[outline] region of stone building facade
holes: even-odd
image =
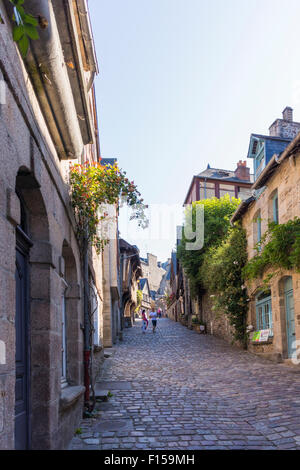
[[[245,162],[239,162],[235,174],[224,174],[223,170],[216,170],[209,167],[193,179],[185,201],[187,204],[206,197],[220,197],[221,180],[217,181],[218,178],[236,179],[241,177],[249,181],[242,195],[238,182],[232,191],[232,195],[241,196],[242,202],[232,220],[242,218],[244,226],[247,230],[248,248],[249,257],[253,256],[255,252],[254,247],[257,241],[258,232],[262,235],[267,228],[268,220],[272,219],[274,208],[277,212],[278,223],[283,223],[299,215],[300,205],[300,189],[299,171],[296,154],[300,123],[293,122],[293,109],[287,106],[283,112],[283,118],[275,120],[269,129],[269,135],[251,134],[247,158],[254,160],[254,183]],[[248,324],[257,330],[258,326],[256,313],[261,307],[269,309],[274,327],[273,331],[274,335],[264,344],[250,341],[249,347],[252,351],[261,353],[276,360],[286,359],[293,353],[287,351],[286,312],[286,295],[289,295],[290,309],[292,318],[291,322],[296,331],[291,331],[290,336],[299,339],[299,317],[298,293],[299,273],[281,273],[280,280],[274,277],[270,284],[270,291],[268,296],[259,296],[259,290],[263,280],[259,280],[249,287],[250,299]],[[184,274],[184,310],[188,318],[186,324],[191,328],[191,320],[195,315],[199,322],[205,325],[207,333],[223,338],[229,342],[234,341],[234,330],[226,315],[216,315],[212,309],[210,296],[204,292],[197,300],[191,297],[187,278]],[[206,194],[201,192],[201,185],[207,181],[215,183],[212,187],[206,185]],[[289,159],[285,157],[287,149],[294,149],[289,151],[294,157]],[[259,229],[252,220],[261,220]],[[214,181],[210,179],[215,177]]]
[[[141,258],[141,265],[143,273],[143,277],[147,278],[149,283],[150,290],[157,292],[159,289],[162,278],[166,271],[162,266],[155,255],[148,253],[147,255],[147,259]]]
[[[191,204],[192,202],[215,197],[219,198],[227,194],[233,197],[245,199],[251,195],[251,187],[253,180],[246,162],[240,160],[237,164],[235,171],[212,168],[208,165],[206,169],[197,175],[194,176],[187,193],[184,204]]]
[[[39,30],[40,40],[33,41],[26,59],[22,59],[12,38],[11,9],[9,2],[0,0],[1,16],[4,22],[0,29],[0,73],[1,93],[0,116],[0,293],[2,301],[0,307],[0,449],[61,449],[66,448],[82,416],[84,396],[83,335],[83,306],[82,269],[79,248],[75,234],[75,226],[69,198],[68,171],[70,162],[98,161],[100,155],[93,81],[97,68],[86,0],[64,1],[64,8],[59,0],[26,1],[26,9],[35,16],[41,15],[48,20],[48,28]],[[94,314],[94,364],[101,362],[104,337],[103,313],[105,306],[104,278],[111,265],[106,267],[103,258],[90,249],[89,266],[92,310]],[[116,273],[111,278],[116,286]]]
[[[270,330],[269,338],[261,342],[252,341],[254,333],[250,333],[249,349],[253,352],[279,362],[286,360],[291,361],[292,356],[297,354],[297,342],[300,344],[300,273],[293,271],[281,270],[268,282],[269,290],[261,291],[263,280],[275,270],[270,268],[265,271],[263,278],[247,283],[248,294],[250,299],[247,324],[257,331],[264,329]],[[242,203],[233,216],[232,223],[240,219],[247,233],[248,251],[248,258],[251,259],[256,253],[255,246],[268,227],[268,222],[273,221],[280,224],[284,224],[295,217],[300,217],[300,156],[299,149],[300,135],[299,133],[280,155],[274,155],[254,183],[255,196]]]
[[[120,238],[120,251],[122,275],[120,276],[122,280],[122,286],[121,290],[122,296],[122,313],[124,324],[124,326],[131,326],[135,319],[135,310],[137,307],[137,301],[138,281],[142,274],[141,264],[139,255],[139,251],[137,247],[130,244],[124,240]]]
[[[147,314],[147,316],[151,309],[153,302],[151,298],[151,294],[148,279],[146,278],[140,278],[138,282],[138,288],[142,293],[142,297],[141,310],[145,310],[146,314]]]

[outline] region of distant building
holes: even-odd
[[[251,187],[253,180],[252,176],[250,174],[250,168],[247,167],[246,161],[242,161],[240,160],[235,171],[212,168],[208,165],[206,169],[197,175],[194,176],[185,199],[184,204],[191,204],[192,202],[215,197],[219,198],[227,194],[233,197],[245,199],[251,195]]]
[[[139,250],[136,245],[131,245],[123,239],[120,239],[119,243],[121,258],[120,267],[122,283],[121,309],[123,318],[122,317],[122,322],[124,321],[125,326],[130,326],[134,321],[134,315],[137,304],[137,300],[138,280],[142,274],[140,259],[139,254]]]
[[[151,296],[151,292],[149,287],[149,283],[147,278],[143,278],[139,280],[139,285],[138,289],[141,291],[143,295],[141,307],[142,310],[146,310],[146,314],[148,314],[150,312],[151,308],[151,303],[152,301]]]
[[[157,292],[160,286],[160,283],[164,274],[166,272],[161,263],[157,261],[157,256],[152,254],[148,253],[146,259],[141,257],[141,265],[143,273],[143,277],[148,279],[150,290]]]

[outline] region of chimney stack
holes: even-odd
[[[282,116],[283,114],[283,120],[291,122],[293,122],[293,110],[292,108],[287,106],[283,111]]]
[[[245,161],[241,161],[241,160],[237,163],[237,167],[234,174],[235,174],[235,177],[244,181],[250,181],[250,168],[247,167],[247,162]]]
[[[283,119],[276,119],[270,127],[269,132],[270,136],[275,137],[287,138],[292,140],[299,133],[300,129],[300,123],[293,121],[293,109],[288,106],[282,111]]]

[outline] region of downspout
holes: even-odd
[[[124,260],[125,256],[121,251],[120,256],[120,325],[121,331],[123,330],[124,326],[124,311],[123,306],[123,278]]]
[[[90,409],[90,373],[89,366],[90,368],[91,346],[90,341],[91,327],[90,323],[89,300],[89,283],[88,260],[88,239],[86,234],[83,241],[83,271],[84,293],[84,375],[85,397],[85,406],[88,412]]]
[[[57,151],[60,158],[65,159],[77,159],[81,157],[83,150],[83,143],[71,87],[62,49],[54,12],[51,0],[26,0],[26,6],[32,15],[36,17],[45,17],[48,21],[48,27],[45,29],[39,29],[40,40],[31,41],[29,53],[24,61],[36,92],[42,110]]]

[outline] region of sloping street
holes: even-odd
[[[106,359],[97,387],[110,392],[108,402],[97,403],[99,417],[82,421],[80,431],[72,440],[70,449],[187,449],[300,449],[300,374],[288,366],[272,363],[231,346],[219,339],[208,335],[200,335],[168,319],[160,319],[155,335],[150,326],[144,336],[141,331],[141,322],[137,321],[134,327],[124,330],[124,338],[112,350],[112,356]]]

